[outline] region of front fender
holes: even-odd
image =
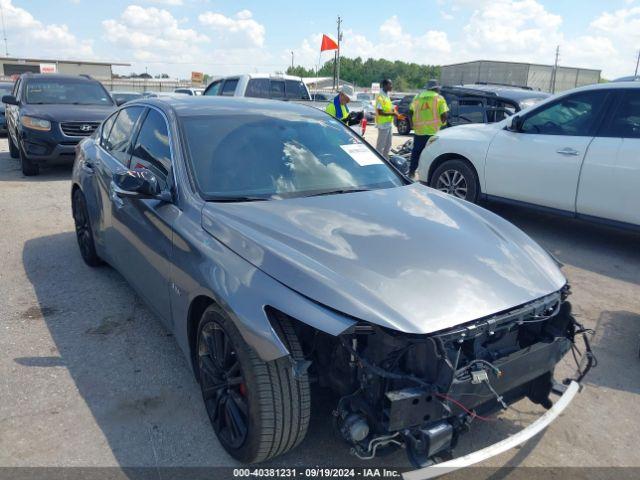
[[[189,215],[182,215],[176,222],[174,230],[174,256],[172,278],[172,311],[176,338],[186,355],[190,359],[189,316],[191,304],[198,297],[205,296],[216,302],[232,319],[245,340],[263,360],[268,361],[290,354],[271,326],[265,308],[272,307],[317,329],[335,336],[352,326],[355,322],[298,294],[255,267],[207,233]]]

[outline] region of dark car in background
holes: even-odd
[[[5,95],[10,95],[12,92],[14,84],[13,82],[0,82],[0,98]],[[7,132],[6,120],[5,115],[5,104],[0,104],[0,134],[3,134]]]
[[[6,106],[9,148],[11,157],[20,158],[23,174],[28,176],[37,175],[41,164],[51,162],[73,162],[76,145],[84,138],[91,135],[115,107],[115,102],[101,83],[88,77],[52,74],[22,74],[16,82],[11,95],[4,95],[1,100]]]
[[[111,91],[111,95],[115,102],[117,106],[123,105],[124,103],[142,98],[144,95],[140,92],[131,92],[115,91]]]
[[[449,105],[448,126],[453,126],[472,123],[495,123],[550,96],[548,93],[533,90],[529,88],[487,84],[475,84],[459,86],[442,86],[441,93]],[[398,105],[398,112],[405,118],[393,120],[400,134],[405,135],[410,133],[413,127],[409,107],[415,95],[406,95]]]

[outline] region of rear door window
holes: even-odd
[[[257,78],[249,80],[245,94],[245,96],[249,97],[258,98],[269,98],[270,90],[270,83],[269,79],[265,78]]]
[[[109,117],[109,118],[105,120],[102,126],[100,140],[100,145],[104,148],[106,148],[106,143],[108,139],[111,130],[116,119],[118,115],[118,112]]]
[[[294,80],[286,80],[285,83],[286,98],[293,100],[310,100],[306,87],[302,81]]]
[[[113,125],[105,142],[104,147],[117,160],[125,166],[128,166],[131,152],[131,144],[132,136],[135,132],[135,128],[138,121],[144,110],[140,105],[121,109]]]
[[[225,81],[220,94],[224,96],[234,96],[236,88],[238,83],[238,79],[229,79]]]
[[[623,96],[621,101],[604,131],[602,136],[624,138],[640,138],[640,90],[627,91]]]

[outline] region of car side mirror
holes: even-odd
[[[115,173],[113,177],[113,190],[116,195],[121,198],[156,199],[169,202],[172,199],[170,193],[162,190],[157,178],[153,173],[148,170],[128,170]]]
[[[125,103],[126,103],[126,100],[122,98],[118,98],[120,99],[114,99],[115,104],[119,107]]]
[[[506,129],[510,131],[517,132],[521,131],[522,124],[523,122],[522,118],[518,115],[514,115],[506,119]]]
[[[15,96],[11,95],[4,95],[2,98],[2,103],[8,104],[11,105],[19,105],[19,101],[17,100]]]
[[[408,178],[408,175],[410,166],[410,162],[405,158],[399,155],[391,155],[389,158],[389,162],[393,164],[404,176]]]

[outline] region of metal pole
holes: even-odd
[[[638,70],[640,62],[640,51],[639,49],[638,54],[636,64],[634,76],[637,76],[638,74]]]
[[[336,79],[336,83],[338,88],[340,87],[340,47],[342,35],[341,30],[341,25],[342,21],[340,16],[338,16],[337,21],[337,42],[338,46],[337,53]]]
[[[4,11],[1,3],[0,6],[0,14],[2,22],[2,26],[3,36],[5,47],[5,56],[7,57],[9,56],[8,47],[5,24],[4,15]]]
[[[294,65],[294,53],[293,51],[289,52],[291,53],[291,67],[293,71]]]
[[[556,49],[556,52],[554,65],[551,76],[549,90],[550,88],[550,93],[555,93],[556,83],[556,77],[558,65],[559,57],[559,52],[560,46],[558,45]]]

